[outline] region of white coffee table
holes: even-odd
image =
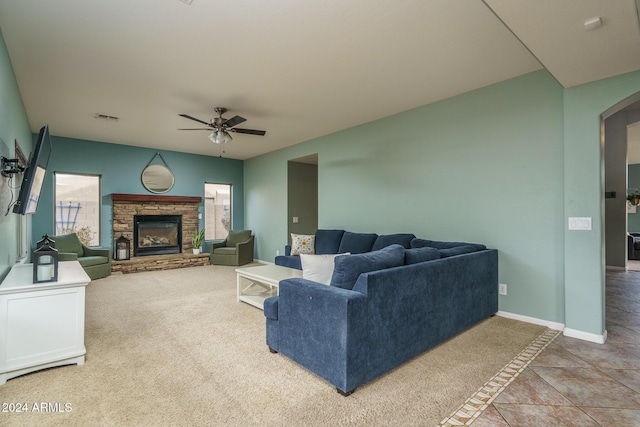
[[[258,308],[263,309],[264,300],[270,297],[278,294],[278,286],[280,281],[289,278],[301,278],[303,271],[271,264],[266,265],[236,269],[237,275],[237,302],[242,301]]]

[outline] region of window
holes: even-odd
[[[83,243],[88,246],[100,246],[100,176],[56,173],[54,174],[55,184],[55,209],[56,235],[67,234],[75,232]]]
[[[231,227],[231,185],[221,184],[205,183],[205,201],[204,205],[205,217],[205,240],[223,239],[226,238]]]

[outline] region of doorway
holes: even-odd
[[[291,243],[291,234],[315,234],[318,227],[318,155],[314,154],[307,156],[298,158],[288,161],[288,191],[287,200],[288,206],[287,213],[288,235],[287,239],[289,244]]]
[[[633,189],[640,190],[639,174],[640,170],[640,113],[640,92],[615,106],[603,114],[604,139],[605,185],[605,241],[606,267],[612,269],[627,269],[629,255],[627,233],[631,231],[640,231],[640,209],[630,209],[626,198]]]

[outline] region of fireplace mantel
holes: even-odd
[[[111,193],[112,201],[134,202],[159,203],[199,203],[202,201],[202,197],[194,196],[165,196],[157,195],[137,194],[133,194]]]

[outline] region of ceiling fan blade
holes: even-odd
[[[203,124],[208,125],[209,125],[209,123],[193,117],[185,114],[179,114],[179,116],[195,121],[196,121]]]
[[[223,124],[229,128],[230,128],[239,124],[245,121],[246,121],[246,119],[242,117],[236,115],[230,119],[225,121]]]
[[[211,131],[214,129],[210,128],[181,128],[177,130],[204,130]]]
[[[234,128],[229,130],[238,133],[248,134],[264,136],[266,133],[266,131],[260,130],[247,129],[239,128]]]

